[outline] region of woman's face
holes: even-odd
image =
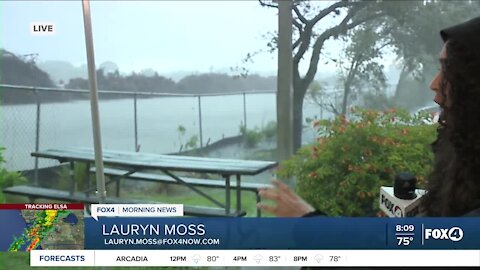
[[[442,85],[444,74],[443,75],[445,62],[447,60],[446,47],[446,43],[445,43],[440,53],[439,59],[441,68],[440,68],[438,73],[437,74],[433,79],[430,85],[431,90],[433,90],[436,94],[434,98],[434,101],[442,107],[448,106],[448,91],[442,91],[442,89],[440,89],[444,86]],[[446,98],[443,93],[443,92],[447,93],[447,94]]]

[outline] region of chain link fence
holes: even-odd
[[[127,92],[99,91],[100,105],[100,116],[103,148],[109,149],[158,153],[172,153],[188,147],[201,147],[226,137],[240,135],[240,125],[246,125],[247,128],[260,127],[276,119],[275,91],[263,91],[243,93],[196,95],[180,95],[139,92]],[[0,85],[2,92],[2,104],[0,111],[2,120],[0,124],[0,146],[5,147],[6,168],[10,170],[24,170],[54,166],[56,161],[32,158],[29,154],[35,151],[49,148],[70,146],[93,147],[89,94],[89,90],[76,90]]]

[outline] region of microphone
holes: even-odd
[[[382,186],[380,189],[380,209],[390,217],[412,217],[420,214],[420,205],[422,197],[427,191],[420,189],[416,189],[416,177],[410,173],[406,172],[396,173],[394,184],[394,187],[388,187]]]

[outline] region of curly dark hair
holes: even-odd
[[[442,64],[443,80],[441,89],[445,100],[448,99],[448,104],[440,104],[443,109],[441,114],[437,140],[432,145],[435,158],[432,172],[428,179],[426,188],[428,192],[423,201],[423,207],[427,216],[461,216],[475,209],[480,207],[480,58],[477,51],[472,51],[459,40],[451,39],[446,42],[446,51],[447,59]]]

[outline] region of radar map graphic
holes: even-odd
[[[84,249],[84,232],[83,207],[73,207],[67,204],[4,204],[0,206],[0,251],[30,251],[36,249]]]

